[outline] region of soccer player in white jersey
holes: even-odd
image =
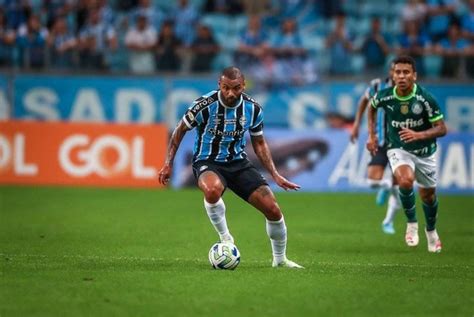
[[[425,230],[429,252],[440,252],[442,248],[441,241],[435,227],[438,213],[438,200],[436,194],[437,173],[435,153],[437,149],[436,138],[444,136],[447,130],[443,120],[443,116],[435,99],[425,88],[416,84],[417,76],[415,62],[410,56],[399,56],[394,61],[393,78],[395,83],[394,87],[381,90],[372,98],[368,113],[369,133],[367,148],[373,155],[377,150],[377,139],[375,131],[376,118],[375,113],[378,108],[382,108],[386,111],[387,121],[388,157],[394,175],[399,186],[400,198],[407,217],[407,225],[405,240],[408,246],[413,247],[419,244],[418,227],[415,206],[415,194],[413,189],[414,181],[418,183],[426,224]]]
[[[184,135],[193,128],[197,128],[193,159],[193,171],[199,186],[204,195],[204,206],[211,222],[219,235],[220,240],[234,243],[234,239],[229,230],[225,216],[226,208],[222,196],[227,187],[262,213],[266,219],[266,230],[271,242],[273,258],[272,267],[303,268],[286,257],[287,229],[283,215],[273,193],[264,178],[250,162],[245,151],[245,132],[249,131],[253,148],[261,163],[268,171],[277,185],[286,190],[298,190],[300,186],[289,181],[278,173],[263,134],[263,111],[256,101],[244,93],[245,87],[245,77],[237,67],[229,67],[224,69],[218,81],[219,90],[212,91],[198,99],[192,104],[179,122],[170,139],[167,156],[164,165],[159,172],[159,182],[167,185],[172,172],[173,160]]]

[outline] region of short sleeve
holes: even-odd
[[[376,93],[371,97],[370,101],[371,100],[370,102],[372,107],[374,108],[378,108],[380,105],[380,99],[378,97],[378,93]]]
[[[190,130],[201,124],[205,121],[202,112],[206,108],[215,101],[212,97],[207,96],[203,96],[193,102],[193,103],[187,110],[183,116],[182,120]]]
[[[428,95],[426,99],[426,101],[424,105],[428,115],[428,120],[432,123],[442,119],[444,117],[435,98],[433,96],[429,95]]]
[[[250,130],[250,135],[252,136],[256,136],[263,135],[263,111],[260,106],[256,105],[255,106],[252,119],[252,123],[249,130]]]

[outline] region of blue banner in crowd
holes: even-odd
[[[265,133],[276,167],[282,175],[301,185],[303,191],[369,191],[366,180],[367,165],[370,159],[370,155],[365,149],[366,135],[362,135],[358,143],[354,144],[349,142],[349,133],[340,130],[308,131],[294,132],[290,133],[286,130],[267,130]],[[438,187],[440,192],[474,194],[474,134],[464,133],[451,133],[438,140],[439,149],[437,153],[438,169]],[[194,140],[194,132],[190,132],[185,137],[175,159],[174,170],[172,185],[177,188],[196,185],[191,168],[192,151]],[[249,144],[246,150],[250,159],[262,172],[264,171]],[[386,177],[390,177],[390,169],[387,168]],[[275,184],[271,183],[274,190],[279,190]],[[269,175],[265,175],[268,181],[272,179]]]
[[[217,88],[217,78],[190,78],[168,79],[157,77],[140,78],[136,77],[118,78],[106,77],[34,76],[20,75],[13,80],[14,102],[13,117],[21,119],[128,122],[166,122],[170,128],[174,127],[185,111],[196,98],[212,90]],[[252,81],[248,85],[248,91],[261,105],[265,111],[265,122],[267,127],[284,128],[295,130],[329,128],[325,115],[329,112],[337,113],[349,118],[354,116],[359,98],[364,92],[367,84],[362,82],[331,82],[308,86],[292,87],[282,90],[259,92],[252,93]],[[457,131],[474,132],[474,91],[469,84],[432,84],[427,86],[437,99],[450,129]]]
[[[57,120],[99,122],[126,122],[149,123],[163,121],[158,106],[161,99],[165,96],[164,81],[153,78],[123,78],[97,77],[21,76],[14,78],[14,117],[20,119]]]

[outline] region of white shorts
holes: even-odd
[[[391,149],[387,151],[387,154],[393,174],[397,168],[402,165],[406,165],[410,166],[415,173],[415,177],[416,181],[420,187],[427,188],[435,188],[437,181],[437,175],[436,160],[435,153],[427,157],[419,157],[404,150],[400,149]]]

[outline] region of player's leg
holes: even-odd
[[[225,215],[226,208],[224,202],[221,197],[225,189],[225,181],[218,171],[209,169],[209,165],[197,164],[197,166],[193,166],[194,172],[198,179],[198,186],[204,194],[204,205],[208,216],[212,224],[219,235],[221,241],[235,242],[229,231]]]
[[[399,187],[399,196],[407,218],[407,229],[406,231],[405,240],[408,246],[417,246],[419,241],[418,232],[418,224],[416,216],[415,201],[415,194],[413,188],[415,177],[415,164],[411,155],[403,150],[395,149],[390,149],[387,154],[394,176]]]
[[[426,158],[418,158],[415,176],[420,188],[419,189],[420,196],[422,200],[422,204],[426,222],[425,232],[427,237],[428,247],[428,252],[441,252],[442,247],[440,239],[436,229],[436,224],[438,212],[438,200],[436,194],[436,165],[435,156],[433,155]]]
[[[378,190],[376,198],[376,205],[384,205],[389,195],[389,191],[392,185],[391,180],[385,179],[383,178],[386,165],[387,165],[386,151],[381,147],[377,152],[371,159],[368,166],[368,179],[367,181],[370,187]]]
[[[272,266],[277,267],[302,268],[303,267],[286,258],[287,234],[287,229],[283,215],[273,193],[268,185],[263,185],[254,190],[248,199],[248,202],[264,214],[266,221],[266,230],[271,242],[273,258]]]
[[[384,219],[382,223],[382,229],[384,233],[391,234],[395,233],[394,225],[393,224],[394,218],[397,212],[401,207],[399,196],[399,190],[396,181],[395,177],[393,177],[393,184],[390,190],[390,194],[389,196],[386,214]]]

